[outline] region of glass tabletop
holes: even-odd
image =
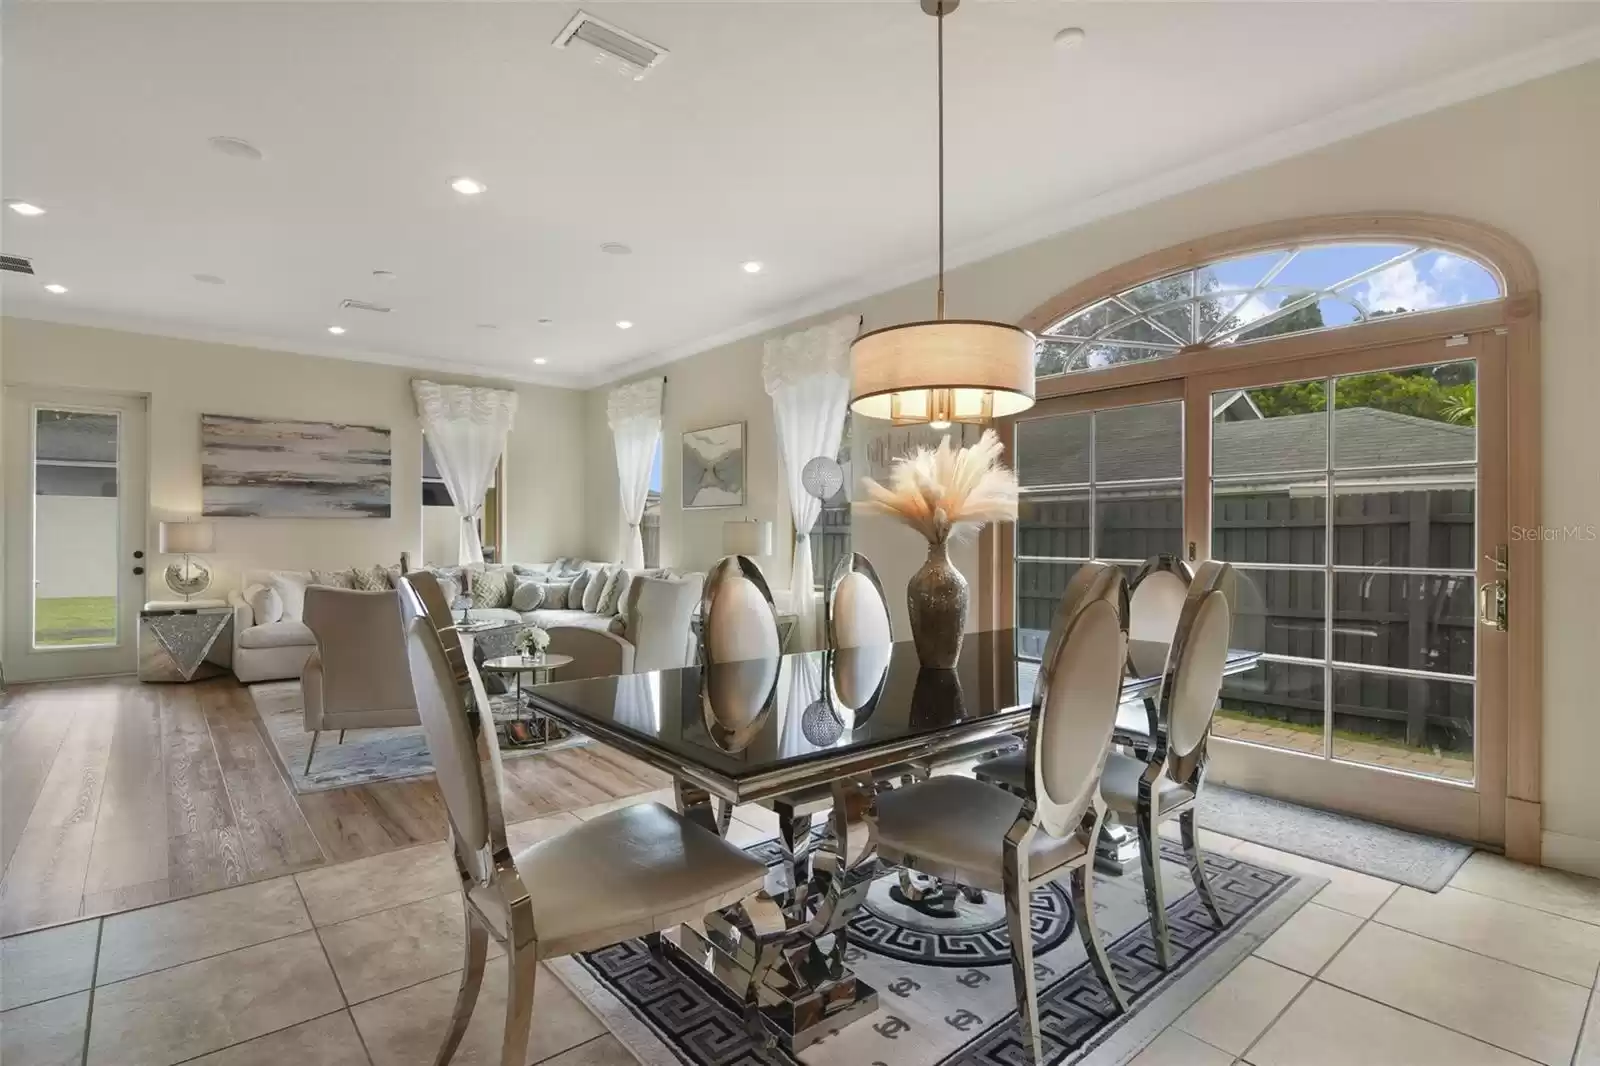
[[[1013,629],[968,634],[955,670],[922,670],[911,642],[830,652],[798,652],[775,658],[550,683],[527,690],[535,707],[577,730],[615,744],[667,771],[697,782],[726,798],[759,798],[775,789],[828,780],[853,763],[864,769],[1026,725],[1033,693],[1019,694]],[[1159,676],[1127,680],[1123,700],[1137,699],[1160,682]],[[1239,667],[1247,653],[1229,653]]]

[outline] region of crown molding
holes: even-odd
[[[947,251],[947,271],[1058,236],[1063,232],[1379,129],[1386,126],[1600,59],[1600,26],[1546,40],[1516,53],[1381,96],[1263,136],[1243,145],[1073,203],[1061,205],[1007,226],[980,240]],[[715,348],[840,308],[845,305],[934,277],[938,260],[932,255],[891,268],[862,275],[758,318],[597,372],[588,378],[588,387],[597,387]]]
[[[196,342],[250,348],[358,363],[384,365],[422,371],[483,378],[497,381],[578,390],[590,387],[577,375],[517,373],[513,369],[487,364],[447,360],[432,360],[386,352],[313,344],[210,327],[176,323],[166,320],[91,309],[53,306],[31,300],[10,298],[0,312],[3,317],[126,332]]]

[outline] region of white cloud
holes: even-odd
[[[1430,270],[1431,276],[1443,284],[1462,278],[1467,266],[1467,261],[1459,257],[1444,253],[1440,253],[1435,258]]]
[[[1414,260],[1406,260],[1368,279],[1359,297],[1369,311],[1415,311],[1444,306],[1446,302],[1442,292],[1419,275]]]

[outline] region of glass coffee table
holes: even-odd
[[[544,747],[570,739],[570,732],[532,708],[524,695],[524,677],[532,679],[526,683],[532,687],[552,681],[554,671],[573,662],[573,656],[552,653],[537,657],[515,654],[485,658],[479,666],[487,674],[514,677],[515,697],[513,702],[494,701],[494,715],[502,743],[510,747]]]

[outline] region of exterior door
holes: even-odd
[[[1345,351],[1044,400],[1005,428],[1021,488],[1011,579],[1020,696],[1028,698],[1056,604],[1070,575],[1087,559],[1112,562],[1130,572],[1156,553],[1230,561],[1239,576],[1233,643],[1264,654],[1255,670],[1226,681],[1210,745],[1212,781],[1466,840],[1503,843],[1507,787],[1507,634],[1496,625],[1494,602],[1510,537],[1507,503],[1507,386],[1504,336],[1488,332]]]
[[[1191,531],[1200,553],[1232,563],[1240,576],[1234,642],[1264,653],[1257,669],[1226,681],[1213,731],[1213,778],[1286,798],[1470,840],[1503,842],[1506,783],[1506,634],[1495,624],[1493,601],[1510,541],[1506,505],[1506,391],[1504,337],[1487,332],[1191,377],[1187,382],[1189,411],[1211,411],[1207,432],[1191,434],[1191,491],[1208,504],[1203,527]],[[1479,617],[1479,588],[1486,586],[1487,623]]]
[[[146,408],[144,398],[15,387],[6,390],[5,413],[7,588],[5,670],[10,682],[128,673],[135,671],[138,612],[145,596]]]

